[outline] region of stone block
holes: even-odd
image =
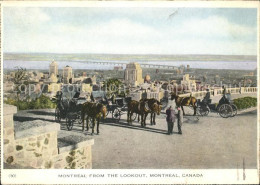
[[[27,152],[36,151],[36,149],[31,147],[30,147],[26,148],[26,150]]]
[[[12,145],[8,145],[7,148],[8,149],[4,151],[8,153],[14,152],[14,146]]]
[[[45,161],[41,158],[37,159],[36,169],[37,168],[41,168],[43,164],[43,161]]]
[[[5,161],[8,165],[9,164],[15,163],[14,162],[15,159],[13,155],[8,155],[10,156],[6,157]]]
[[[65,159],[65,155],[63,154],[59,154],[52,157],[52,158],[54,162],[55,163],[60,161],[64,161]]]
[[[39,158],[42,157],[43,154],[37,152],[33,152],[35,157]]]
[[[59,154],[58,153],[58,148],[54,149],[52,151],[52,156]]]
[[[26,151],[25,154],[25,158],[27,159],[36,158],[35,153],[38,153],[35,151]]]
[[[17,159],[15,163],[16,164],[17,164],[24,167],[24,166],[28,167],[26,166],[30,166],[30,165],[29,161],[27,161],[23,159]]]
[[[10,128],[8,127],[13,128],[14,128],[13,115],[5,115],[3,118],[4,128]]]
[[[16,145],[16,151],[19,151],[24,149],[24,146],[22,145]]]
[[[53,162],[50,160],[48,160],[44,162],[44,167],[45,169],[49,169],[53,168]]]
[[[10,128],[6,130],[6,134],[4,136],[5,139],[9,138],[10,139],[14,140],[14,132],[13,128]]]
[[[10,140],[8,139],[4,139],[4,145],[11,143],[10,142]]]
[[[33,159],[31,160],[30,161],[29,167],[30,166],[34,168],[37,168],[37,159]]]
[[[38,142],[39,141],[42,141],[44,139],[44,135],[41,135],[37,137]]]
[[[54,169],[64,169],[65,166],[64,161],[61,161],[54,164]]]
[[[13,136],[10,136],[2,138],[9,141],[9,143],[7,144],[14,143],[14,141],[15,141]]]
[[[92,169],[92,162],[88,162],[85,166],[85,169]]]
[[[17,113],[17,107],[12,105],[4,104],[3,109],[3,114],[4,116],[8,115],[12,115],[16,113]]]
[[[20,152],[19,152],[15,154],[15,157],[18,158],[24,158],[24,151]],[[28,158],[28,160],[29,160],[29,159]]]
[[[43,143],[45,144],[43,145],[48,145],[49,143],[49,138],[45,138]]]
[[[32,137],[28,138],[28,140],[29,142],[36,141],[36,137]]]
[[[37,145],[37,143],[35,142],[28,142],[28,145],[35,148]]]

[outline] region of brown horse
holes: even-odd
[[[144,126],[146,125],[145,120],[146,122],[146,117],[147,115],[145,114],[151,113],[151,116],[150,121],[151,125],[155,125],[156,124],[155,120],[156,114],[159,115],[160,115],[162,107],[162,105],[157,99],[153,98],[151,99],[144,99],[144,103],[145,105],[143,111],[145,117],[144,118],[144,122],[143,120]]]
[[[132,122],[131,117],[133,113],[137,113],[139,117],[140,114],[141,116],[141,126],[144,127],[146,126],[146,118],[149,112],[150,114],[151,112],[151,125],[155,125],[155,116],[160,114],[161,110],[162,107],[160,102],[157,100],[153,98],[151,99],[142,99],[138,102],[134,100],[130,101],[128,105],[128,110],[127,121],[131,123]]]
[[[139,102],[135,100],[130,100],[128,103],[128,108],[127,117],[127,121],[128,123],[132,123],[132,117],[134,113],[136,113],[138,117],[138,122],[139,120],[139,115],[141,115],[140,102]]]
[[[82,105],[81,113],[82,123],[82,131],[84,131],[84,120],[86,115],[87,115],[86,119],[87,125],[87,132],[89,129],[89,118],[92,118],[92,125],[93,123],[92,130],[92,135],[94,134],[94,130],[96,121],[97,119],[97,134],[99,134],[99,123],[102,116],[103,116],[104,120],[106,117],[106,113],[107,111],[106,106],[100,103],[87,102]]]
[[[183,107],[184,106],[192,106],[194,110],[194,114],[193,114],[195,117],[196,113],[196,102],[197,102],[196,98],[191,96],[189,97],[181,97],[175,94],[176,93],[171,93],[171,100],[175,99],[175,102],[178,107],[180,106],[181,107],[183,111],[183,115],[185,115],[185,113]]]

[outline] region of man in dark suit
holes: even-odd
[[[209,89],[206,89],[207,92],[203,100],[202,101],[203,103],[207,104],[210,99],[210,94]]]
[[[178,122],[177,120],[178,125],[177,123],[178,129],[178,134],[182,134],[182,129],[181,129],[183,121],[183,112],[181,108],[181,107],[176,108],[178,109],[178,115],[177,113]]]
[[[166,111],[166,115],[167,115],[166,119],[168,127],[168,133],[170,136],[173,132],[173,125],[175,121],[175,112],[172,108],[171,105]]]

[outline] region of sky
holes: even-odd
[[[39,53],[43,52],[50,53],[98,53],[121,54],[205,54],[240,55],[257,55],[257,9],[243,8],[179,8],[171,7],[151,8],[145,7],[141,8],[91,7],[3,7],[3,13],[4,17],[3,48],[3,52]]]

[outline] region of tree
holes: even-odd
[[[106,91],[108,96],[110,96],[114,94],[114,95],[119,96],[124,96],[125,94],[123,86],[123,83],[119,80],[115,78],[110,79],[106,80],[105,79],[103,87],[105,88],[105,92]]]
[[[14,84],[14,91],[16,92],[17,106],[19,110],[20,108],[20,98],[22,91],[24,91],[26,87],[25,86],[21,86],[22,84],[27,85],[28,85],[28,76],[26,70],[26,68],[18,67],[16,67],[17,69],[15,73],[14,78],[13,77],[12,81]]]

